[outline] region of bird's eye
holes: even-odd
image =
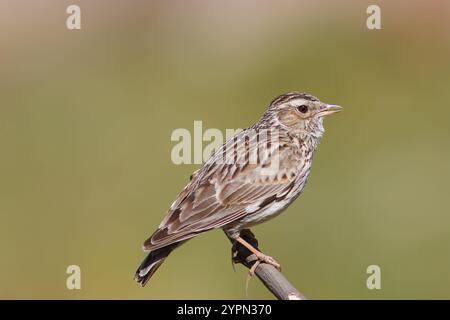
[[[298,107],[297,106],[297,110],[302,113],[306,113],[308,111],[308,107],[306,105],[302,105]]]

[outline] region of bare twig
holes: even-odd
[[[280,300],[302,300],[306,299],[274,266],[265,263],[261,263],[255,268],[255,273],[257,276],[267,288],[270,291]],[[240,263],[250,269],[257,260],[255,255],[246,248],[237,242],[233,244],[233,252],[236,253],[232,260],[236,263]],[[241,237],[253,246],[253,247],[258,248],[258,241],[250,230],[246,229],[241,232]]]

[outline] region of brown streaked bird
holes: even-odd
[[[188,240],[211,229],[222,228],[233,243],[238,242],[255,254],[259,262],[268,263],[280,267],[274,259],[262,253],[253,247],[240,236],[241,231],[250,227],[268,220],[279,214],[291,204],[301,193],[307,181],[310,172],[312,157],[324,132],[323,117],[341,110],[341,106],[326,104],[308,93],[292,92],[281,95],[274,100],[257,123],[235,135],[218,148],[202,167],[191,175],[191,179],[169,209],[165,217],[157,229],[143,244],[143,250],[149,252],[135,273],[135,280],[143,286],[173,250]]]

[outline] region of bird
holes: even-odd
[[[143,244],[143,249],[148,254],[135,272],[135,280],[143,287],[172,251],[190,239],[213,229],[222,229],[233,244],[239,243],[255,255],[258,263],[268,263],[279,269],[280,265],[275,259],[261,252],[242,237],[241,233],[251,227],[269,220],[283,212],[302,192],[309,177],[313,155],[325,131],[323,121],[326,116],[341,111],[341,106],[321,102],[318,98],[307,93],[295,91],[282,94],[274,99],[258,121],[253,125],[237,133],[216,150],[200,169],[191,174],[189,181],[170,207],[159,226]]]

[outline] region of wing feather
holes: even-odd
[[[157,230],[143,243],[144,250],[154,250],[176,242],[186,240],[208,230],[222,227],[243,217],[250,212],[247,207],[251,206],[257,211],[258,205],[270,198],[274,199],[278,196],[285,194],[295,177],[297,172],[288,172],[292,166],[288,166],[281,161],[277,162],[279,166],[276,171],[263,174],[262,168],[267,166],[274,157],[263,159],[264,163],[254,164],[234,164],[219,163],[219,158],[224,151],[230,150],[239,151],[239,155],[235,155],[235,160],[246,156],[244,152],[253,153],[252,147],[255,143],[246,144],[244,149],[233,146],[239,139],[231,139],[215,153],[201,169],[195,172],[191,180],[177,198]],[[290,159],[289,149],[284,149],[284,153],[279,153],[280,160]]]

